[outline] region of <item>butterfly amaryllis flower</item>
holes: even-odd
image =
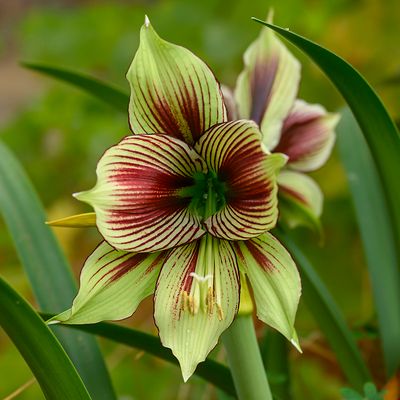
[[[294,323],[300,292],[300,280],[295,264],[286,250],[268,231],[275,226],[278,213],[276,174],[288,158],[279,153],[271,154],[262,146],[262,136],[256,123],[249,120],[227,121],[226,111],[219,85],[209,68],[199,59],[186,49],[169,43],[159,38],[147,19],[141,30],[140,45],[127,75],[131,88],[129,119],[133,133],[105,152],[97,165],[97,182],[92,190],[76,194],[76,198],[90,204],[95,209],[97,226],[104,240],[86,261],[81,274],[79,292],[71,308],[55,317],[52,321],[71,324],[92,323],[104,320],[118,320],[130,316],[145,297],[154,293],[154,317],[163,345],[170,348],[179,360],[185,382],[191,376],[199,362],[203,361],[216,344],[220,335],[232,323],[238,310],[241,279],[248,279],[252,287],[259,318],[279,331],[298,346]]]
[[[303,225],[319,228],[319,218],[322,212],[323,196],[317,183],[305,173],[318,169],[327,161],[335,141],[335,128],[339,119],[338,114],[328,113],[321,105],[311,104],[296,98],[300,80],[300,64],[270,28],[263,28],[259,36],[250,46],[244,54],[244,69],[239,76],[233,94],[227,87],[223,88],[229,119],[244,118],[254,120],[261,130],[264,144],[269,151],[283,153],[288,156],[287,166],[278,175],[280,215],[290,226]],[[272,23],[272,12],[268,21]]]

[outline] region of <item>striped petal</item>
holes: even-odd
[[[199,218],[188,210],[190,198],[181,196],[179,192],[193,184],[192,176],[196,173],[206,170],[204,162],[195,151],[183,142],[169,136],[155,134],[153,135],[139,135],[126,137],[117,145],[107,150],[99,162],[97,169],[98,182],[92,190],[74,195],[79,199],[92,205],[95,210],[98,229],[107,242],[118,250],[142,252],[162,250],[195,240],[203,234]]]
[[[308,104],[301,100],[297,100],[291,112],[284,122],[280,140],[274,151],[284,153],[289,157],[288,164],[291,168],[301,171],[311,171],[319,168],[326,162],[332,150],[335,139],[335,134],[334,130],[339,120],[339,114],[327,113],[325,109],[321,106]]]
[[[263,141],[269,150],[275,147],[279,140],[283,121],[292,107],[297,94],[300,77],[300,64],[275,35],[271,29],[263,28],[259,36],[250,46],[245,53],[244,58],[245,68],[239,76],[237,81],[235,93],[239,117],[254,120],[260,127],[263,137]]]
[[[317,183],[310,177],[302,173],[288,170],[284,170],[278,175],[279,193],[279,199],[280,217],[292,228],[301,225],[307,226],[320,232],[320,217],[322,213],[323,201],[323,195]]]
[[[198,363],[202,362],[216,345],[220,335],[232,322],[237,311],[239,302],[239,277],[235,255],[229,243],[206,235],[199,242],[180,247],[172,250],[167,259],[158,279],[155,300],[155,319],[163,345],[171,349],[180,363],[183,377],[185,381],[192,375]]]
[[[277,153],[269,154],[263,150],[260,131],[253,121],[242,120],[220,124],[213,127],[204,134],[194,147],[206,162],[209,169],[215,172],[225,188],[226,205],[206,220],[205,225],[208,231],[215,236],[230,240],[239,240],[254,237],[274,227],[276,223],[278,213],[277,206],[277,194],[276,175],[278,171],[286,162],[286,156]]]
[[[154,292],[156,281],[162,264],[166,256],[166,252],[150,253],[129,253],[121,251],[117,251],[105,242],[102,242],[86,261],[81,273],[79,291],[73,303],[72,308],[52,318],[51,323],[61,322],[71,324],[77,324],[94,323],[105,320],[118,320],[126,318],[132,315],[141,301]]]
[[[296,348],[300,349],[294,326],[295,317],[301,293],[301,284],[299,274],[295,264],[292,258],[280,242],[269,233],[265,233],[257,238],[246,241],[233,242],[238,256],[239,266],[245,273],[248,277],[253,290],[257,311],[258,318],[283,334]]]
[[[162,132],[180,139],[191,145],[198,139],[203,132],[213,125],[226,120],[226,112],[220,87],[213,74],[206,64],[185,48],[166,42],[158,36],[147,19],[141,30],[139,48],[127,74],[131,89],[131,94],[129,108],[129,120],[133,132],[138,134]]]

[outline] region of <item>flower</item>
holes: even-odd
[[[52,322],[75,324],[122,319],[130,316],[145,297],[154,293],[154,317],[163,345],[170,348],[179,360],[185,382],[191,376],[199,362],[203,361],[216,344],[220,335],[234,320],[240,301],[240,281],[248,279],[252,287],[259,318],[279,331],[299,347],[294,322],[301,289],[299,275],[293,260],[284,248],[268,231],[275,226],[278,214],[276,175],[288,158],[280,153],[272,154],[262,146],[262,136],[256,123],[249,120],[228,121],[220,87],[210,69],[188,50],[162,40],[156,33],[147,18],[141,30],[140,45],[127,75],[131,88],[129,119],[133,133],[105,152],[97,166],[97,182],[93,189],[74,195],[77,199],[89,203],[95,210],[97,227],[104,239],[86,261],[80,277],[80,288],[71,308],[53,318]]]
[[[238,77],[234,93],[227,87],[223,87],[225,101],[228,111],[229,119],[245,118],[255,121],[259,126],[263,136],[263,143],[269,151],[282,153],[288,156],[287,165],[278,176],[280,213],[281,217],[292,227],[301,224],[319,228],[319,218],[322,212],[323,194],[315,181],[304,173],[319,169],[328,159],[335,141],[335,128],[339,120],[339,114],[329,113],[320,105],[310,104],[296,98],[300,79],[300,64],[270,29],[263,28],[259,36],[249,47],[244,55],[244,69]],[[272,12],[268,20],[272,24]]]

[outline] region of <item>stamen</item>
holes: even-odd
[[[222,308],[220,304],[217,303],[217,312],[218,318],[221,322],[224,318],[224,313]]]
[[[207,299],[207,310],[209,315],[211,315],[213,312],[214,305],[214,301],[213,288],[211,287],[208,288]]]
[[[183,291],[181,295],[182,296],[181,305],[181,309],[184,311],[188,310],[188,295],[187,291]]]
[[[220,271],[218,240],[207,234],[201,241],[197,263],[195,272],[190,272],[189,276],[192,278],[191,290],[182,292],[182,310],[189,311],[191,315],[196,315],[200,310],[211,317],[215,311],[219,320],[224,320],[224,313],[222,307]]]

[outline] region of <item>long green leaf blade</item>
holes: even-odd
[[[44,65],[37,63],[23,62],[22,65],[27,68],[32,70],[68,83],[96,97],[120,111],[127,113],[129,100],[129,96],[121,90],[109,84],[102,82],[102,81],[84,74],[58,67]]]
[[[379,97],[365,79],[346,61],[332,52],[297,34],[283,28],[255,19],[254,20],[272,29],[277,32],[308,55],[322,70],[334,84],[347,102],[355,117],[368,144],[378,172],[383,183],[383,187],[393,222],[398,251],[400,252],[400,188],[398,174],[400,167],[400,138],[396,126]],[[398,266],[400,258],[398,252],[397,259]]]
[[[371,155],[356,121],[349,110],[345,109],[337,129],[338,139],[338,145],[342,161],[345,168],[358,222],[372,285],[382,341],[385,363],[389,373],[397,366],[400,359],[400,276],[397,266],[396,247],[391,228],[390,216],[387,210],[381,182]]]
[[[170,349],[163,347],[158,337],[126,327],[113,323],[101,322],[101,323],[82,325],[65,325],[66,328],[71,329],[80,330],[109,339],[122,344],[142,350],[152,355],[179,366],[177,359],[173,355]],[[201,377],[231,395],[235,395],[235,391],[231,373],[228,368],[217,362],[208,359],[204,362],[199,364],[195,372],[196,375]],[[55,314],[42,314],[43,319],[48,319]]]
[[[276,399],[283,400],[288,400],[292,399],[289,361],[289,343],[285,337],[275,330],[267,330],[260,344],[260,349],[270,385]]]
[[[13,238],[17,252],[27,274],[37,301],[42,310],[61,312],[69,308],[76,293],[76,285],[68,265],[51,230],[45,224],[46,217],[42,206],[28,178],[19,163],[10,151],[0,141],[0,211]],[[101,400],[115,399],[114,393],[109,376],[99,349],[95,339],[81,332],[70,332],[61,327],[54,330],[56,334],[70,356],[93,398]]]
[[[0,325],[14,343],[34,374],[46,398],[52,400],[56,399],[73,400],[90,400],[90,397],[82,381],[69,358],[54,335],[39,316],[26,301],[13,290],[4,280],[0,278]]]
[[[303,291],[303,298],[330,344],[345,375],[352,386],[358,390],[362,390],[364,383],[371,381],[371,377],[352,336],[351,332],[347,326],[342,314],[328,290],[317,274],[314,268],[308,259],[289,235],[281,230],[277,230],[276,235],[288,249],[295,260],[301,271]]]

